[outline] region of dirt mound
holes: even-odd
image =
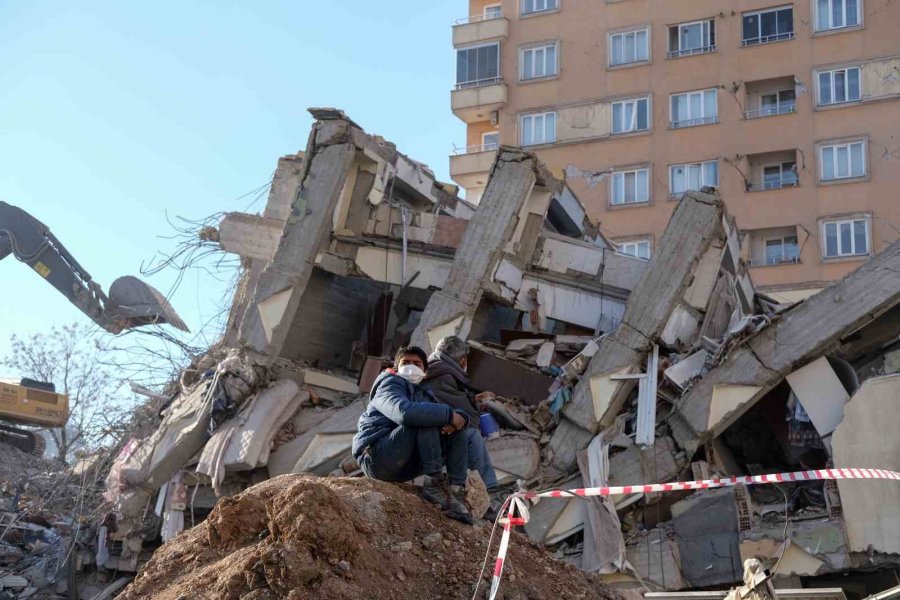
[[[330,599],[470,598],[485,553],[490,526],[473,528],[458,524],[401,487],[371,480],[286,475],[259,484],[234,497],[221,500],[206,522],[181,534],[160,548],[119,600],[170,600],[221,599],[225,600]],[[613,600],[617,596],[597,578],[551,558],[523,536],[515,534],[500,596],[508,600],[555,598],[568,599],[585,598]]]

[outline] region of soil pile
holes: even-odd
[[[444,517],[440,512],[401,487],[372,480],[286,475],[255,485],[239,495],[221,500],[204,523],[182,533],[159,549],[119,600],[177,600],[210,599],[239,600],[299,599],[339,599],[470,598],[483,560],[491,527],[468,527]],[[514,533],[500,597],[507,600],[568,599],[584,598],[616,600],[616,594],[596,577],[555,560],[524,537]],[[481,590],[486,589],[495,554],[494,547]]]

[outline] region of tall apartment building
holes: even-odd
[[[605,235],[623,252],[649,257],[683,191],[706,185],[717,185],[743,233],[743,251],[757,288],[783,300],[800,299],[849,272],[900,236],[900,3],[889,0],[804,0],[781,4],[755,0],[469,0],[469,16],[452,27],[458,74],[451,96],[452,112],[467,124],[467,143],[450,158],[451,175],[477,203],[499,143],[526,147],[536,152],[553,170],[565,171],[571,185]]]

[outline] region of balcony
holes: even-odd
[[[784,77],[750,82],[746,83],[746,89],[744,118],[747,120],[796,113],[796,102],[795,81],[793,76]]]
[[[671,59],[715,52],[717,48],[715,44],[710,45],[667,51],[666,59]]]
[[[453,26],[453,46],[458,47],[493,40],[505,39],[508,34],[508,18],[492,13],[484,15],[479,15],[457,20]]]
[[[745,111],[744,116],[745,119],[753,119],[778,115],[796,113],[796,106],[793,102],[787,104],[778,104]]]
[[[799,187],[799,176],[797,166],[797,150],[779,151],[748,155],[748,179],[746,183],[747,192],[761,192]]]
[[[751,267],[773,266],[787,264],[800,264],[800,260],[799,256],[789,256],[779,255],[781,256],[776,256],[753,258],[751,256],[750,263]]]
[[[773,267],[783,265],[792,265],[801,263],[798,240],[797,227],[792,226],[778,227],[752,230],[748,231],[750,258],[749,262],[751,267]]]
[[[495,160],[498,146],[494,144],[488,144],[461,148],[453,147],[453,153],[450,157],[450,175],[454,182],[466,189],[480,188],[486,185],[489,172]]]
[[[469,123],[483,122],[489,120],[492,112],[497,111],[505,105],[507,100],[507,87],[500,76],[486,79],[457,84],[455,89],[451,93],[451,108],[453,113],[464,122]]]
[[[786,32],[784,33],[780,33],[756,37],[747,38],[742,40],[741,45],[743,47],[747,47],[761,45],[781,41],[787,41],[795,38],[794,32]]]
[[[718,123],[718,116],[710,116],[708,117],[703,117],[679,120],[670,122],[670,128],[675,129],[684,128],[702,125]]]

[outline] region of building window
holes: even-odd
[[[484,19],[487,20],[499,18],[502,16],[502,7],[499,3],[495,5],[489,5],[484,7],[483,11]]]
[[[816,31],[820,32],[856,26],[860,24],[862,0],[816,0]]]
[[[760,96],[760,116],[768,116],[793,112],[796,110],[796,93],[794,89],[788,89],[772,92],[762,93]]]
[[[637,240],[635,241],[631,241],[619,243],[616,246],[618,252],[642,259],[648,260],[650,257],[650,247],[651,245],[649,240]]]
[[[521,129],[522,135],[521,144],[525,146],[552,143],[556,141],[556,112],[525,115],[521,117]]]
[[[457,53],[457,74],[456,85],[457,89],[480,86],[499,82],[499,54],[500,46],[498,42],[484,45],[459,49]]]
[[[854,219],[827,221],[823,223],[824,239],[825,237],[824,252],[825,258],[836,258],[850,256],[868,255],[869,251],[869,223],[867,218],[856,218]]]
[[[861,140],[854,142],[839,144],[820,145],[820,172],[822,181],[827,181],[862,177],[866,176],[865,141]]]
[[[610,65],[615,66],[647,61],[649,58],[649,33],[647,29],[614,34],[610,35]]]
[[[715,51],[715,23],[713,19],[682,24],[669,27],[669,49],[667,57],[672,58]]]
[[[482,134],[482,151],[493,151],[499,149],[499,132],[488,132]]]
[[[774,265],[786,263],[794,263],[799,262],[799,256],[798,239],[796,235],[792,235],[765,240],[765,264],[770,265]]]
[[[861,98],[860,67],[850,67],[835,70],[818,72],[818,78],[819,106],[857,101]]]
[[[612,133],[617,134],[641,131],[645,131],[649,129],[649,98],[647,98],[615,102],[612,103]]]
[[[797,169],[795,161],[786,161],[769,165],[764,165],[762,169],[763,175],[762,188],[767,190],[776,189],[780,189],[784,187],[796,187],[799,183]]]
[[[717,93],[715,89],[671,95],[670,125],[674,128],[678,128],[717,122]]]
[[[746,46],[763,44],[777,41],[794,39],[793,18],[793,8],[790,6],[743,14],[743,26],[742,45]]]
[[[611,179],[611,204],[616,205],[633,204],[647,202],[649,201],[649,183],[648,168],[635,170],[614,172]]]
[[[550,11],[557,9],[559,0],[521,0],[521,14],[525,15],[534,13]]]
[[[520,80],[527,80],[554,76],[557,75],[557,43],[547,45],[528,48],[520,50]]]
[[[708,161],[699,163],[674,165],[670,167],[670,195],[679,197],[685,192],[689,190],[699,191],[702,187],[709,186],[717,187],[719,183],[718,178],[718,161]]]

